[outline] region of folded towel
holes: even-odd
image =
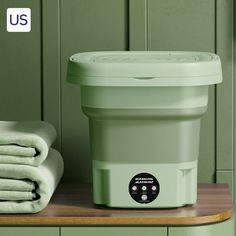
[[[57,186],[62,176],[64,167],[63,160],[59,152],[51,148],[49,151],[47,159],[38,167],[24,165],[18,164],[0,164],[0,213],[35,213],[43,209],[47,205]]]
[[[48,154],[48,150],[54,141],[56,137],[56,132],[54,127],[50,124],[46,122],[42,121],[30,121],[26,122],[6,121],[0,121],[0,163],[13,164],[22,164],[35,166],[39,166],[46,158]]]

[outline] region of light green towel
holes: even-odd
[[[62,176],[64,167],[63,160],[59,152],[51,148],[47,158],[41,165],[37,167],[18,164],[0,164],[0,213],[35,213],[41,211],[49,203],[50,199],[54,192]]]
[[[54,127],[50,124],[46,122],[42,121],[30,121],[26,122],[6,121],[0,121],[0,163],[13,164],[22,164],[35,166],[39,166],[46,158],[50,147],[54,141],[56,137],[56,132]]]

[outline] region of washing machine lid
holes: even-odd
[[[205,52],[175,51],[110,51],[108,52],[88,52],[75,54],[69,58],[67,80],[72,83],[77,83],[86,86],[188,86],[207,85],[220,83],[222,80],[222,72],[220,58],[216,54]]]

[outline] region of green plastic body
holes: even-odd
[[[196,203],[197,175],[197,165],[199,152],[200,130],[200,118],[206,112],[208,103],[208,85],[220,83],[222,79],[221,63],[219,58],[216,54],[201,52],[155,51],[117,52],[91,52],[74,54],[68,61],[67,82],[81,84],[81,101],[83,110],[89,119],[91,154],[93,162],[93,170],[94,200],[95,204],[102,204],[113,207],[176,207]]]
[[[157,207],[160,208],[179,207],[195,203],[197,199],[197,161],[178,163],[169,163],[163,164],[156,162],[147,164],[123,163],[113,163],[106,161],[93,161],[93,199],[95,204],[100,204],[112,207],[127,208],[153,208]],[[160,192],[156,199],[150,202],[141,204],[140,202],[135,201],[130,197],[129,190],[129,183],[132,178],[139,173],[148,173],[157,178],[160,186]],[[144,191],[143,194],[147,194]],[[144,160],[145,156],[143,156]]]
[[[91,156],[93,160],[93,170],[94,202],[97,204],[102,204],[113,207],[176,207],[196,203],[197,176],[197,162],[199,151],[200,119],[207,109],[208,97],[208,86],[172,87],[111,87],[81,86],[83,112],[89,117]],[[161,191],[156,200],[148,204],[141,204],[136,202],[129,196],[128,189],[129,182],[134,175],[143,172],[150,173],[157,177],[161,187]]]
[[[82,94],[82,104],[84,113],[89,117],[90,132],[91,154],[93,160],[113,162],[114,163],[177,163],[197,160],[198,156],[199,148],[200,118],[207,109],[208,94],[208,90],[207,86],[186,87],[153,87],[149,88],[115,87],[92,87],[82,86],[81,90]]]

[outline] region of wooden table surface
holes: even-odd
[[[225,220],[231,217],[233,213],[233,207],[231,195],[228,186],[224,184],[199,184],[198,189],[198,202],[194,205],[171,209],[118,209],[94,206],[92,202],[92,194],[91,187],[87,186],[81,186],[74,184],[61,184],[58,188],[50,202],[50,203],[42,212],[34,214],[0,215],[0,225],[194,225],[218,222]]]

